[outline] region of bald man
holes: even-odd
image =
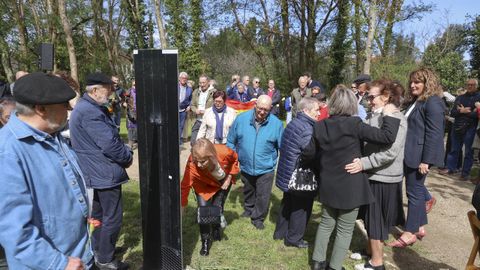
[[[241,178],[244,185],[244,210],[243,217],[250,217],[254,227],[260,230],[264,229],[264,220],[268,212],[268,208],[273,180],[283,129],[283,124],[277,117],[270,113],[272,106],[272,99],[267,95],[260,95],[254,108],[237,116],[229,132],[226,145],[238,153],[241,171]]]

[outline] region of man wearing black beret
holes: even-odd
[[[353,82],[356,86],[357,87],[357,91],[356,95],[358,100],[358,103],[364,107],[367,112],[370,110],[367,99],[368,91],[370,88],[371,79],[370,75],[366,74],[360,74]]]
[[[86,76],[86,92],[75,106],[70,118],[71,141],[73,148],[78,155],[80,166],[84,174],[87,187],[94,190],[92,217],[100,221],[102,225],[93,232],[93,247],[95,255],[95,264],[100,269],[124,269],[128,266],[114,258],[115,245],[121,228],[123,211],[122,202],[122,192],[121,185],[127,182],[129,178],[125,169],[132,165],[133,153],[129,147],[122,142],[117,127],[105,105],[113,90],[113,83],[109,77],[101,73],[94,73]]]
[[[0,131],[0,163],[2,167],[0,172],[0,243],[5,249],[9,269],[89,269],[93,261],[93,257],[87,229],[88,201],[84,179],[75,154],[66,141],[58,132],[66,125],[70,99],[75,98],[75,93],[62,78],[42,73],[33,73],[23,77],[16,82],[14,96],[17,102],[16,113],[11,114],[9,121]]]

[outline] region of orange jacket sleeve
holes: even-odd
[[[191,161],[191,156],[187,162],[184,173],[182,182],[181,183],[181,203],[182,207],[186,206],[188,202],[188,198],[191,187],[192,187],[193,181],[191,173],[191,168],[193,164]]]

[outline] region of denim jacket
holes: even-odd
[[[0,175],[0,243],[5,249],[9,269],[65,269],[69,256],[81,258],[87,268],[91,266],[92,256],[88,234],[87,218],[88,214],[87,196],[82,173],[77,162],[76,156],[61,135],[53,136],[33,128],[20,120],[12,113],[10,120],[0,131],[0,162],[1,166]]]

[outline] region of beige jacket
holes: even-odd
[[[224,118],[223,131],[223,138],[222,142],[214,142],[215,137],[216,123],[215,115],[213,111],[213,107],[209,107],[205,112],[203,116],[202,123],[198,132],[197,139],[201,138],[205,138],[209,140],[213,143],[220,143],[225,144],[227,140],[228,132],[236,117],[236,111],[228,106],[226,109]]]

